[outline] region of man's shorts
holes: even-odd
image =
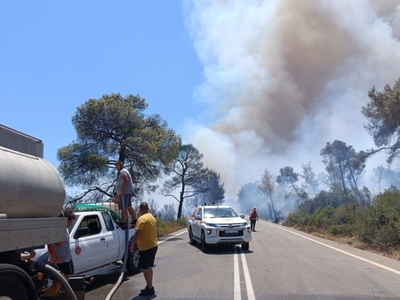
[[[120,210],[124,210],[132,206],[131,203],[131,194],[124,194],[124,197],[119,197],[118,205]]]
[[[147,269],[154,266],[155,258],[158,248],[158,246],[157,246],[150,249],[143,251],[139,251],[139,262],[138,267],[141,269]]]

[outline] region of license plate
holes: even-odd
[[[226,228],[225,233],[237,233],[238,231],[239,230],[231,229],[227,229]]]

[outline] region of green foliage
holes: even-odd
[[[363,194],[360,192],[358,187],[360,179],[362,178],[365,167],[365,157],[362,152],[358,153],[354,150],[352,146],[348,146],[343,141],[336,140],[332,143],[327,143],[320,153],[326,166],[326,170],[329,175],[329,182],[331,186],[341,184],[344,191],[352,191],[363,201]]]
[[[375,197],[372,205],[364,207],[359,213],[357,217],[357,234],[360,239],[375,248],[383,250],[387,250],[393,247],[400,245],[400,192],[396,191],[388,191]]]
[[[183,229],[187,227],[187,222],[186,218],[179,218],[179,219],[166,222],[159,220],[157,220],[157,227],[158,237],[161,237],[166,235],[177,231]]]
[[[189,198],[208,191],[210,188],[201,184],[204,177],[207,173],[207,169],[203,168],[202,160],[203,156],[193,145],[189,144],[181,146],[176,157],[165,169],[166,175],[172,174],[172,177],[164,182],[162,193],[165,196],[169,196],[175,198],[179,203],[177,216],[178,220],[182,214],[182,210],[184,199]],[[179,199],[172,193],[177,189],[179,189]]]
[[[156,181],[161,175],[163,168],[175,158],[181,144],[180,137],[175,134],[173,130],[167,128],[167,123],[158,115],[145,116],[144,111],[147,107],[145,100],[139,96],[130,95],[123,97],[119,94],[110,94],[98,99],[90,99],[78,107],[72,121],[77,133],[77,140],[66,146],[60,148],[57,154],[60,162],[59,170],[66,184],[86,188],[106,182],[109,184],[103,192],[109,194],[108,190],[112,189],[115,178],[114,163],[118,160],[122,161],[131,174],[136,186],[135,195],[140,196],[145,189],[150,190],[155,188],[150,184]]]
[[[388,150],[389,155],[388,160],[390,162],[399,155],[400,147],[399,123],[400,107],[400,79],[397,79],[393,87],[386,85],[382,91],[378,91],[373,87],[368,94],[370,101],[367,106],[362,108],[363,115],[367,118],[368,122],[365,127],[368,132],[373,138],[375,145],[382,148],[375,150],[370,150],[366,155],[370,155],[382,150]]]
[[[355,217],[357,209],[357,204],[350,205],[344,204],[336,208],[331,206],[320,207],[311,214],[304,210],[302,211],[298,211],[290,214],[282,225],[293,227],[298,227],[302,229],[307,229],[308,232],[313,231],[318,232],[325,231],[334,235],[352,235],[354,229]]]
[[[349,237],[357,236],[359,240],[367,244],[374,249],[387,251],[400,246],[400,191],[396,190],[387,190],[386,192],[375,197],[370,205],[362,205],[356,202],[349,204],[342,204],[336,207],[328,205],[319,207],[312,213],[304,209],[299,210],[289,214],[283,225],[292,227],[299,228],[308,232],[324,232],[332,236]],[[329,199],[333,194],[324,192],[319,194],[320,200],[320,204],[331,202]]]

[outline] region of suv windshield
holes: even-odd
[[[215,207],[211,208],[204,208],[204,218],[225,218],[238,217],[237,213],[231,208],[224,208]]]

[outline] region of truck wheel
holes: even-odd
[[[191,245],[195,245],[197,243],[193,238],[192,228],[190,226],[189,231],[189,241]]]
[[[249,250],[249,242],[245,242],[247,243],[243,243],[242,246],[242,250],[247,251]]]
[[[129,273],[134,274],[138,273],[140,272],[139,265],[139,250],[136,244],[135,246],[135,250],[132,254],[130,251],[127,260],[127,266],[126,266]]]
[[[207,253],[209,250],[209,246],[206,242],[205,239],[205,235],[203,230],[201,233],[201,250],[205,253]]]
[[[5,299],[18,300],[27,300],[29,299],[26,292],[24,284],[19,280],[16,276],[10,275],[3,274],[0,278],[0,287],[1,285],[0,294],[0,299],[3,299],[3,296]]]

